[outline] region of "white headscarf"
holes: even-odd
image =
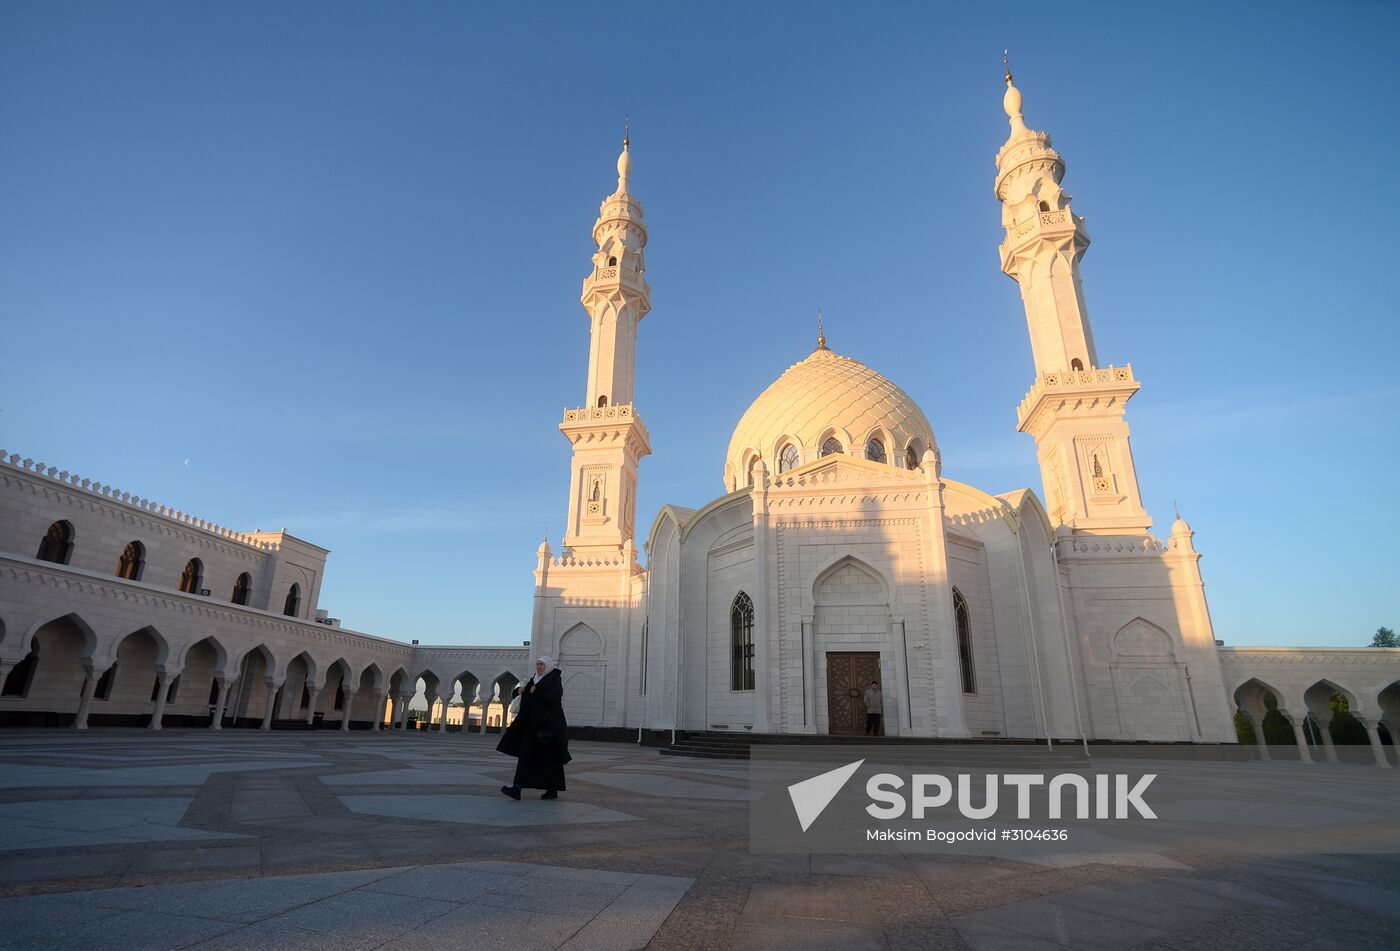
[[[531,680],[537,684],[543,677],[548,675],[554,668],[554,662],[552,658],[546,655],[538,658],[538,662],[543,662],[545,669],[543,673],[536,673]]]

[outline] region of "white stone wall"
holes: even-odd
[[[706,709],[704,719],[709,729],[741,730],[753,723],[755,690],[732,690],[732,653],[731,612],[736,597],[742,590],[752,598],[755,585],[752,525],[740,525],[719,538],[708,553],[705,637],[708,648],[706,652]]]
[[[953,584],[966,601],[969,610],[973,663],[975,674],[975,693],[963,695],[964,710],[971,736],[1005,736],[1007,728],[1002,695],[998,632],[996,628],[991,585],[987,567],[985,547],[974,540],[949,533],[948,540],[950,574]]]
[[[1220,663],[1193,553],[1174,551],[1150,536],[1098,537],[1063,537],[1058,541],[1059,561],[1067,575],[1066,607],[1082,658],[1084,719],[1090,736],[1108,739],[1161,739],[1235,742],[1235,734],[1220,672]],[[1131,634],[1135,629],[1160,632],[1150,648]]]

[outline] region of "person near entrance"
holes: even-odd
[[[865,736],[877,736],[881,734],[881,724],[883,713],[883,699],[878,681],[872,680],[863,693],[863,700],[866,710],[866,721]]]

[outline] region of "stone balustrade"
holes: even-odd
[[[1140,386],[1133,375],[1131,363],[1123,366],[1095,367],[1045,372],[1040,375],[1018,407],[1018,417],[1024,419],[1026,414],[1044,394],[1056,391],[1066,391],[1078,387],[1125,386],[1135,390]]]
[[[632,404],[617,404],[599,407],[564,408],[564,422],[567,423],[617,419],[629,419],[634,418],[634,410]]]

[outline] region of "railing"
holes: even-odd
[[[1014,226],[1009,231],[1009,239],[1014,242],[1020,240],[1032,232],[1044,227],[1060,227],[1070,223],[1068,210],[1061,210],[1050,212],[1041,212]]]
[[[1133,375],[1131,363],[1122,367],[1110,366],[1045,372],[1040,375],[1018,407],[1019,418],[1024,419],[1026,414],[1045,393],[1060,390],[1071,390],[1080,386],[1101,386],[1106,384],[1116,386],[1128,386],[1136,389],[1138,384]]]
[[[613,419],[630,419],[634,417],[633,404],[618,404],[598,407],[564,408],[564,422],[566,423]]]
[[[630,287],[640,290],[647,290],[645,279],[642,274],[632,269],[620,266],[596,267],[588,282],[617,280]]]

